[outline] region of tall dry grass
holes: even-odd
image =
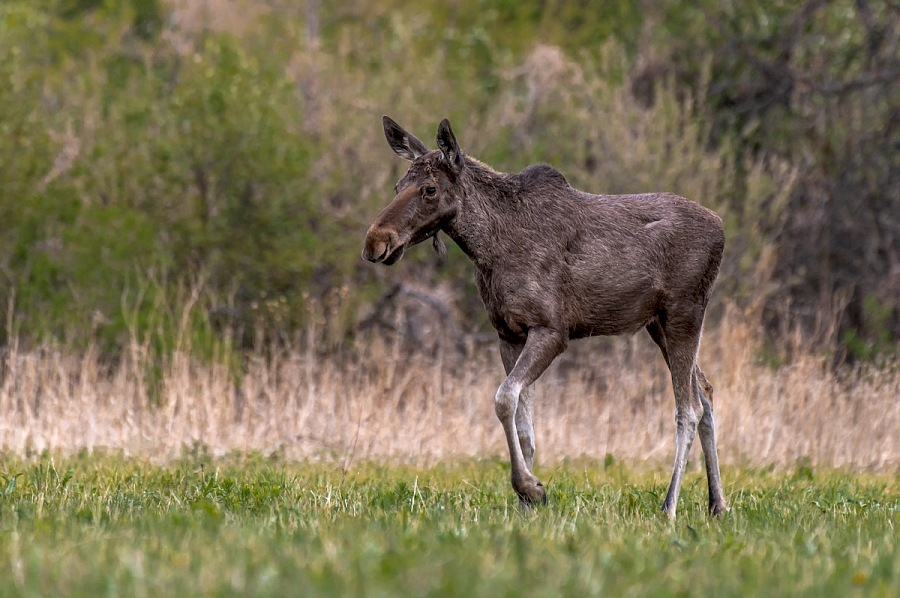
[[[190,351],[176,351],[163,368],[161,386],[154,391],[147,383],[148,345],[135,342],[117,365],[103,364],[94,351],[79,355],[51,343],[23,353],[14,343],[4,353],[0,391],[0,447],[22,455],[45,450],[62,453],[102,448],[162,461],[178,456],[188,447],[203,445],[216,455],[236,451],[279,452],[288,458],[368,459],[424,463],[470,456],[504,455],[502,432],[493,412],[493,395],[502,378],[502,366],[493,346],[470,347],[468,357],[440,346],[434,355],[406,351],[400,338],[360,340],[341,355],[323,358],[312,349],[317,344],[311,336],[306,344],[247,355],[243,374],[236,378],[228,367],[192,358]],[[801,352],[778,368],[760,364],[760,332],[733,308],[703,338],[700,363],[715,387],[714,400],[721,459],[729,464],[789,466],[806,457],[813,465],[881,469],[900,465],[900,375],[896,367],[863,367],[835,374],[827,357]],[[667,369],[649,337],[643,336],[578,342],[538,382],[536,425],[539,462],[550,463],[567,456],[601,458],[608,454],[629,462],[665,463],[672,457],[674,402]]]

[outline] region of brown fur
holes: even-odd
[[[698,423],[706,460],[711,512],[718,515],[726,510],[717,463],[711,403],[712,387],[695,364],[702,322],[723,254],[724,234],[721,220],[715,213],[691,201],[669,193],[607,196],[590,194],[573,189],[559,171],[545,164],[533,165],[516,174],[503,174],[461,153],[448,121],[444,120],[438,130],[438,150],[431,151],[392,120],[384,116],[384,132],[394,152],[412,162],[407,174],[397,183],[395,200],[378,216],[367,233],[363,257],[371,262],[396,263],[408,247],[444,231],[473,261],[478,290],[501,341],[501,351],[508,376],[497,394],[495,408],[506,432],[512,463],[512,485],[525,504],[546,501],[546,492],[531,472],[533,453],[533,383],[571,340],[596,335],[632,334],[645,327],[660,348],[671,371],[676,398],[676,458],[672,481],[663,508],[673,519],[686,460]]]

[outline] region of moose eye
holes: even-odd
[[[426,195],[431,196],[433,196],[436,192],[436,188],[432,186],[428,186],[430,187],[426,187],[425,191]]]

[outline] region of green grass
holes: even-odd
[[[894,528],[900,521],[900,484],[897,477],[813,471],[806,466],[787,473],[724,470],[732,510],[721,522],[705,517],[705,482],[701,473],[688,475],[676,525],[666,523],[658,511],[667,480],[663,471],[639,471],[591,462],[545,467],[539,472],[549,488],[550,506],[523,514],[516,510],[505,464],[495,461],[470,462],[427,469],[354,464],[344,475],[339,464],[291,463],[254,457],[218,459],[196,456],[164,467],[112,456],[84,456],[55,460],[46,457],[29,462],[1,456],[0,459],[0,596],[155,596],[159,595],[386,596],[825,596],[900,595],[900,557]]]

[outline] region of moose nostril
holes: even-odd
[[[371,247],[367,244],[366,248],[363,251],[362,257],[368,261],[375,263],[382,261],[386,258],[389,252],[389,244],[384,244],[384,248],[380,254],[376,254],[377,246]]]

